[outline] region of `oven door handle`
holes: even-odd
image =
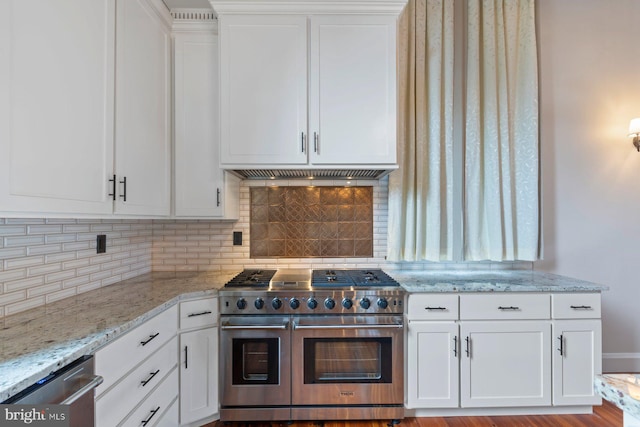
[[[357,325],[350,324],[346,325],[342,324],[336,325],[301,325],[293,322],[293,330],[301,329],[299,330],[305,329],[309,330],[312,329],[319,329],[323,330],[330,329],[403,329],[403,323],[397,324],[363,324]]]
[[[286,330],[288,326],[287,324],[277,325],[237,325],[223,324],[221,327],[222,330]]]

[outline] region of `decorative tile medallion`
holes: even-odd
[[[288,187],[252,187],[250,191],[251,198],[250,239],[250,258],[265,258],[286,257],[291,258],[314,257],[373,257],[373,187],[336,187],[330,186],[308,187]]]

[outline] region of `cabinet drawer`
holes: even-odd
[[[177,337],[175,337],[146,360],[137,368],[126,376],[111,389],[101,395],[96,401],[96,419],[99,420],[99,425],[108,426],[115,426],[131,412],[162,380],[170,372],[177,366]]]
[[[408,296],[407,315],[408,318],[414,320],[418,319],[423,320],[454,320],[458,319],[458,295],[452,294],[412,294]]]
[[[124,422],[118,425],[124,427],[138,427],[143,425],[147,427],[155,426],[163,420],[163,415],[175,402],[178,396],[179,383],[178,382],[178,370],[174,369],[171,373],[131,414]]]
[[[218,307],[218,299],[214,297],[215,298],[210,298],[180,302],[180,329],[185,329],[215,325],[217,323]]]
[[[598,293],[567,293],[565,294],[552,294],[551,298],[552,304],[552,317],[558,319],[591,318],[601,318],[601,295]]]
[[[177,306],[173,306],[130,331],[98,350],[95,354],[95,373],[104,377],[104,383],[97,388],[96,395],[99,395],[107,390],[125,374],[153,353],[177,334]]]
[[[504,293],[499,295],[494,294],[488,295],[478,294],[460,295],[460,319],[466,319],[486,320],[519,319],[548,319],[550,316],[550,298],[549,294]]]
[[[179,399],[175,399],[168,410],[164,413],[158,422],[154,427],[174,427],[179,425]]]

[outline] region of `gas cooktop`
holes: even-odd
[[[225,285],[226,289],[239,287],[259,289],[263,288],[278,289],[302,289],[325,288],[351,288],[396,287],[400,284],[380,269],[316,269],[312,270],[300,269],[288,269],[270,270],[248,269],[241,272]]]

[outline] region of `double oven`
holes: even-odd
[[[226,421],[253,421],[353,419],[403,419],[403,291],[394,280],[380,270],[245,270],[220,291],[221,315],[221,420]]]

